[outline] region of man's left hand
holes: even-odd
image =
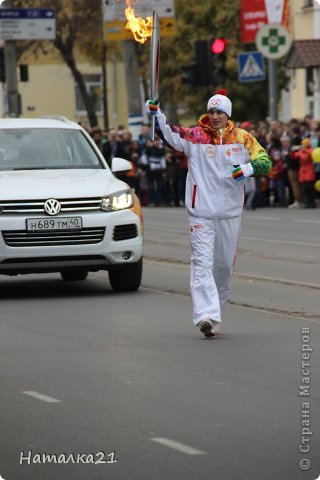
[[[249,164],[243,164],[236,166],[232,172],[232,176],[235,180],[239,182],[239,181],[243,180],[247,177],[251,176],[253,173],[253,168],[250,162]]]

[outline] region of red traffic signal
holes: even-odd
[[[227,58],[226,54],[228,42],[226,38],[222,37],[218,37],[210,39],[210,47],[211,55],[209,59],[210,64],[211,76],[211,84],[215,86],[215,87],[220,84],[224,84],[227,76],[227,72],[226,67]]]
[[[224,52],[227,46],[227,39],[225,38],[220,37],[215,39],[214,39],[211,45],[211,50],[213,54],[220,54]]]

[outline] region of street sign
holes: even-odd
[[[134,10],[137,17],[145,18],[153,16],[153,11],[156,11],[158,16],[160,19],[160,33],[161,37],[172,36],[176,34],[175,19],[174,0],[140,0],[139,2],[133,1],[131,2],[131,6]],[[128,6],[126,0],[103,0],[104,29],[106,41],[119,41],[133,38],[131,32],[125,28],[127,22],[125,14],[125,11]]]
[[[151,18],[153,15],[153,11],[155,10],[160,18],[174,17],[175,13],[174,8],[174,0],[141,0],[138,2],[129,2],[132,4],[130,5],[135,11],[137,16],[145,18],[150,16]],[[128,6],[126,0],[103,0],[103,6],[104,22],[122,21],[126,20],[125,14],[125,10]]]
[[[125,28],[127,21],[114,21],[104,23],[104,32],[106,41],[108,42],[112,41],[129,40],[133,39],[132,32],[126,29]],[[176,34],[175,22],[174,18],[168,17],[170,18],[160,18],[160,36],[165,37],[172,36]]]
[[[262,53],[264,57],[271,59],[278,59],[282,57],[287,54],[290,49],[292,42],[292,37],[289,33],[286,28],[279,24],[266,24],[259,30],[256,36],[256,46],[258,50]]]
[[[262,53],[255,51],[238,54],[238,78],[240,82],[246,82],[261,81],[265,79],[265,75],[264,60]]]
[[[0,39],[5,40],[51,40],[55,39],[56,33],[55,10],[51,9],[0,9]]]

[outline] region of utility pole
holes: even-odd
[[[138,62],[135,43],[131,39],[124,42],[123,48],[126,76],[126,83],[128,99],[129,121],[129,129],[136,138],[140,132],[140,131],[143,120],[142,111],[142,106],[140,84]]]
[[[109,128],[108,115],[108,111],[107,90],[107,73],[106,66],[107,54],[106,56],[107,50],[107,46],[106,41],[107,40],[103,39],[102,50],[102,66],[103,88],[102,99],[103,105],[103,109],[104,127],[105,129]]]
[[[101,64],[102,70],[102,95],[103,113],[104,127],[105,129],[109,128],[108,113],[108,105],[107,82],[107,69],[106,65],[107,59],[107,43],[105,38],[104,25],[104,12],[102,2],[101,4],[101,11],[102,19],[101,23],[102,37],[102,55],[101,60],[102,66]]]
[[[277,67],[277,60],[272,59],[268,58],[269,72],[269,112],[270,120],[273,121],[278,120],[278,90]]]
[[[114,53],[113,53],[112,57],[113,69],[113,89],[112,87],[113,95],[113,128],[118,129],[118,123],[117,102],[118,91],[117,72],[117,68],[116,57]]]
[[[11,117],[18,117],[20,114],[19,95],[18,91],[17,74],[16,49],[16,44],[15,40],[5,40],[5,44],[4,48],[5,52],[5,60],[6,82],[6,89],[8,101],[8,115]],[[3,8],[13,8],[13,0],[5,0]]]

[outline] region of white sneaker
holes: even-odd
[[[221,321],[212,320],[214,331],[216,335],[219,333],[221,326]]]
[[[206,337],[214,337],[216,334],[213,327],[213,323],[212,323],[211,319],[205,319],[201,321],[200,321],[197,326],[198,326],[200,330],[205,336]]]
[[[289,205],[288,208],[301,208],[301,206],[299,202],[295,201],[295,202]]]

